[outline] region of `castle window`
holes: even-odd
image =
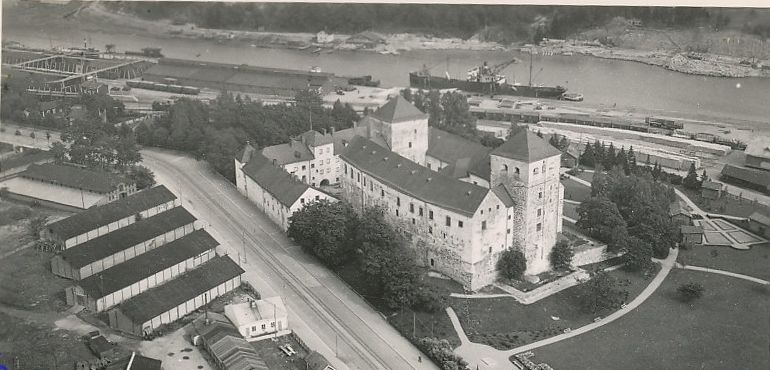
[[[446,218],[445,225],[447,226],[451,226],[451,218],[450,216],[446,216]]]
[[[429,234],[433,234],[433,231],[432,226],[429,226],[428,228],[428,232]]]
[[[417,129],[414,129],[414,133],[416,134],[417,133]]]
[[[384,189],[381,189],[381,197],[384,197],[385,195]]]
[[[373,191],[373,182],[371,182],[369,183],[370,187],[370,191]]]
[[[496,209],[498,209],[499,211],[500,207],[499,205],[500,204],[496,205]]]
[[[539,223],[536,225],[536,229],[537,231],[541,231],[542,229],[542,223]]]
[[[304,198],[300,198],[301,205],[302,204],[306,203],[305,202]]]
[[[348,165],[344,164],[344,172],[347,176],[347,166]]]
[[[428,170],[429,169],[431,169],[431,163],[427,163]]]
[[[399,206],[400,206],[400,197],[397,197],[397,200],[396,205]]]
[[[433,211],[431,211],[433,210],[429,211],[429,219],[432,220],[433,220]]]
[[[339,177],[336,177],[335,179],[335,183],[336,181],[337,183],[340,181]]]
[[[412,142],[408,142],[408,147],[411,148],[412,148]]]
[[[316,202],[317,201],[321,198],[317,195],[315,197]]]
[[[312,164],[312,162],[310,167],[312,168],[310,169],[315,168],[315,164]]]
[[[490,246],[488,250],[489,253],[492,253],[492,247]]]
[[[413,225],[417,223],[416,222],[415,218],[412,218],[411,220]]]
[[[542,209],[538,208],[537,211],[537,216],[541,216],[542,212]]]
[[[511,218],[511,215],[508,215],[508,220],[512,219]]]
[[[302,165],[302,170],[306,170],[306,166],[304,165]]]
[[[487,225],[486,221],[482,221],[482,222],[481,226],[482,230],[486,230]]]
[[[482,209],[480,212],[481,216],[482,215],[484,214],[484,210]]]
[[[543,197],[543,193],[541,192],[539,192],[539,199],[542,199]]]
[[[534,168],[533,172],[534,174],[538,174],[539,170],[538,172],[538,168]]]
[[[502,171],[505,172],[509,171],[508,170],[508,166],[505,164],[504,163]]]
[[[509,227],[507,230],[507,234],[510,234],[511,233],[511,229]]]
[[[520,174],[520,170],[517,166],[515,169],[515,174],[518,175]]]
[[[419,216],[423,216],[423,208],[421,207],[419,207],[418,214],[419,212]]]
[[[399,211],[397,208],[395,211],[396,216],[399,216]]]
[[[361,182],[361,173],[359,173],[361,172],[357,173],[357,182]]]
[[[410,213],[414,213],[414,204],[412,203],[410,203],[409,207]]]
[[[461,228],[463,227],[463,221],[458,221],[458,227]]]

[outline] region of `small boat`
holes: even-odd
[[[323,50],[322,48],[318,48],[314,50],[311,52],[314,54],[318,54]]]
[[[561,96],[562,100],[573,101],[578,102],[583,101],[583,95],[578,93],[565,93]]]

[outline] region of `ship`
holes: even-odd
[[[409,73],[411,87],[423,89],[458,89],[470,93],[507,95],[539,98],[562,99],[568,90],[561,86],[537,86],[532,84],[532,60],[530,55],[530,80],[528,85],[512,84],[508,83],[505,76],[499,72],[519,60],[515,58],[494,66],[489,66],[486,61],[480,66],[476,66],[468,70],[466,79],[456,79],[451,77],[448,72],[443,76],[433,76],[425,65],[422,70]]]

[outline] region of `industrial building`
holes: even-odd
[[[75,280],[80,280],[128,260],[191,233],[196,229],[196,218],[182,207],[177,207],[158,214],[65,250],[55,255],[51,261],[52,272],[59,276]]]
[[[207,262],[216,256],[216,247],[220,244],[204,230],[196,230],[190,234],[166,244],[98,273],[81,280],[74,285],[65,289],[67,305],[80,305],[92,312],[101,312],[178,276]]]
[[[304,71],[265,67],[184,60],[167,58],[161,58],[157,64],[144,71],[142,79],[159,83],[247,93],[293,97],[297,91],[312,88],[327,92],[333,91],[335,87],[347,85],[347,80],[336,76],[332,73]]]
[[[41,239],[56,241],[62,249],[67,249],[95,238],[124,227],[144,218],[148,218],[177,206],[181,203],[175,197],[165,186],[161,185],[138,192],[132,195],[98,207],[93,207],[75,215],[49,224],[41,232]]]
[[[162,325],[171,323],[205,305],[218,297],[231,291],[241,285],[241,276],[244,271],[239,265],[227,256],[218,256],[190,271],[157,287],[146,291],[123,302],[108,312],[109,322],[110,327],[124,332],[140,336],[148,335]]]

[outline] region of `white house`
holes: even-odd
[[[274,333],[279,333],[288,330],[288,316],[286,308],[280,296],[276,296],[263,299],[235,304],[229,304],[224,307],[225,315],[235,326],[244,338],[248,339]]]
[[[271,161],[261,154],[256,152],[248,143],[240,157],[235,159],[236,185],[240,192],[250,200],[274,222],[286,231],[289,225],[289,218],[295,212],[311,202],[324,199],[333,201],[337,200],[323,192],[308,185],[282,169],[275,162]]]

